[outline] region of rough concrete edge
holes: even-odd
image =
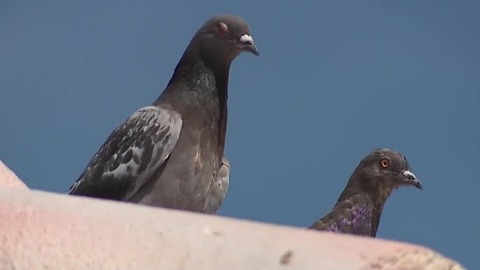
[[[28,189],[28,186],[21,180],[19,178],[15,173],[11,170],[0,160],[0,185],[3,185],[14,188],[27,189]]]
[[[87,198],[81,198],[39,191],[31,191],[26,189],[26,185],[13,184],[14,187],[24,187],[25,189],[15,189],[3,195],[11,200],[6,201],[0,198],[0,211],[4,210],[5,205],[11,203],[12,209],[17,204],[20,208],[16,213],[23,211],[30,213],[36,212],[37,218],[48,212],[46,219],[61,228],[64,219],[55,217],[55,208],[52,219],[51,209],[45,209],[45,202],[51,201],[55,205],[62,205],[71,213],[75,213],[79,206],[89,206],[84,213],[77,212],[76,217],[81,216],[87,220],[94,215],[92,209],[111,209],[109,211],[120,213],[116,218],[120,221],[124,217],[129,215],[136,216],[140,219],[145,219],[145,224],[152,220],[151,216],[157,215],[159,220],[166,217],[193,224],[197,223],[214,221],[219,223],[227,232],[229,227],[247,228],[254,231],[259,230],[271,232],[271,239],[281,239],[285,234],[300,235],[308,234],[307,238],[301,237],[303,243],[305,239],[317,239],[318,247],[327,243],[341,243],[353,252],[342,250],[345,254],[345,260],[348,260],[348,256],[352,257],[352,261],[359,261],[358,268],[347,268],[351,269],[422,269],[431,270],[442,269],[459,270],[464,269],[461,265],[429,248],[415,245],[384,240],[336,234],[316,232],[299,228],[214,216],[210,216],[165,209],[147,207]],[[0,172],[0,183],[6,183],[8,187],[12,181],[22,183],[15,174],[1,163],[0,168],[7,173]],[[366,245],[371,247],[380,246],[380,252],[374,252],[368,249],[358,248]],[[255,245],[251,242],[235,244],[236,249],[243,245],[245,250],[248,250],[250,245]],[[22,234],[20,226],[6,230]],[[327,250],[323,247],[325,253],[337,254],[339,250]],[[343,262],[328,257],[332,262],[332,266]],[[281,259],[287,261],[290,255],[287,251]],[[361,259],[353,259],[352,254],[360,254]],[[1,227],[16,223],[4,221]],[[230,256],[236,256],[235,249],[232,248]],[[184,245],[191,245],[191,241],[186,240]],[[64,214],[59,207],[58,216]],[[100,224],[105,220],[91,222]],[[153,228],[141,228],[147,231]],[[0,254],[9,254],[3,250]],[[158,211],[152,215],[150,211]],[[136,214],[143,211],[143,215]],[[43,245],[37,243],[38,248]],[[0,213],[0,216],[9,216]],[[1,168],[2,164],[7,170]],[[7,181],[3,179],[6,175]],[[311,245],[310,241],[307,246]]]
[[[452,260],[433,250],[432,249],[416,245],[411,247],[413,248],[407,250],[395,249],[388,252],[384,255],[375,257],[374,259],[369,261],[361,270],[374,269],[380,269],[384,270],[395,269],[412,269],[435,270],[441,269],[452,270],[462,270],[466,269],[457,262]]]

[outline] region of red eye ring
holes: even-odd
[[[217,23],[216,27],[218,32],[222,34],[224,34],[228,32],[228,27],[225,23],[221,22],[217,22]]]
[[[383,158],[380,162],[380,166],[383,168],[385,168],[389,167],[390,163],[390,162],[389,160],[384,158],[384,160]]]

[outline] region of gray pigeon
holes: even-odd
[[[378,229],[382,211],[385,203],[392,191],[402,186],[414,186],[423,190],[422,184],[412,172],[407,160],[401,153],[386,149],[377,149],[363,158],[351,176],[344,190],[338,200],[332,211],[311,226],[310,229],[343,233],[375,237]]]
[[[210,214],[215,214],[219,209],[223,201],[228,190],[229,182],[230,163],[224,156],[222,159],[222,163],[214,181],[205,205],[204,212]]]
[[[69,190],[69,194],[136,203],[153,206],[198,212],[215,212],[214,206],[208,200],[218,195],[218,207],[223,197],[215,189],[218,170],[223,175],[223,170],[221,166],[225,143],[227,120],[227,104],[229,71],[232,62],[241,52],[246,51],[259,55],[250,33],[249,28],[242,18],[230,15],[224,15],[209,19],[195,34],[176,67],[167,87],[156,101],[151,105],[138,110],[113,131],[89,163],[79,178]]]

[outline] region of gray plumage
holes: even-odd
[[[224,198],[228,181],[228,165],[226,173],[226,185],[222,184],[217,192],[217,179],[224,181],[224,169],[221,165],[224,150],[227,121],[227,104],[229,71],[231,63],[241,52],[246,51],[258,55],[258,51],[250,35],[250,30],[244,21],[237,16],[225,15],[215,17],[207,21],[195,34],[179,62],[165,90],[153,104],[137,111],[116,129],[112,133],[94,156],[78,179],[69,190],[69,194],[115,200],[161,207],[200,212],[216,212]]]
[[[222,159],[222,163],[219,170],[213,183],[209,194],[207,198],[206,204],[204,210],[205,213],[214,214],[218,211],[225,197],[228,190],[229,182],[230,163],[224,156]]]
[[[375,237],[377,232],[383,207],[390,194],[396,189],[402,186],[414,186],[423,190],[422,184],[411,171],[409,164],[405,156],[398,152],[387,149],[377,149],[363,158],[351,176],[345,188],[331,212],[327,214],[311,226],[311,229]]]

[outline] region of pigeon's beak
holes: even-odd
[[[258,49],[254,43],[253,39],[250,35],[246,34],[245,34],[240,37],[239,42],[241,45],[242,50],[251,52],[252,53],[257,56],[259,56],[259,52]]]
[[[409,170],[404,170],[402,173],[404,177],[407,184],[412,185],[418,188],[423,190],[423,187],[421,183],[417,178],[414,173],[413,173]]]

